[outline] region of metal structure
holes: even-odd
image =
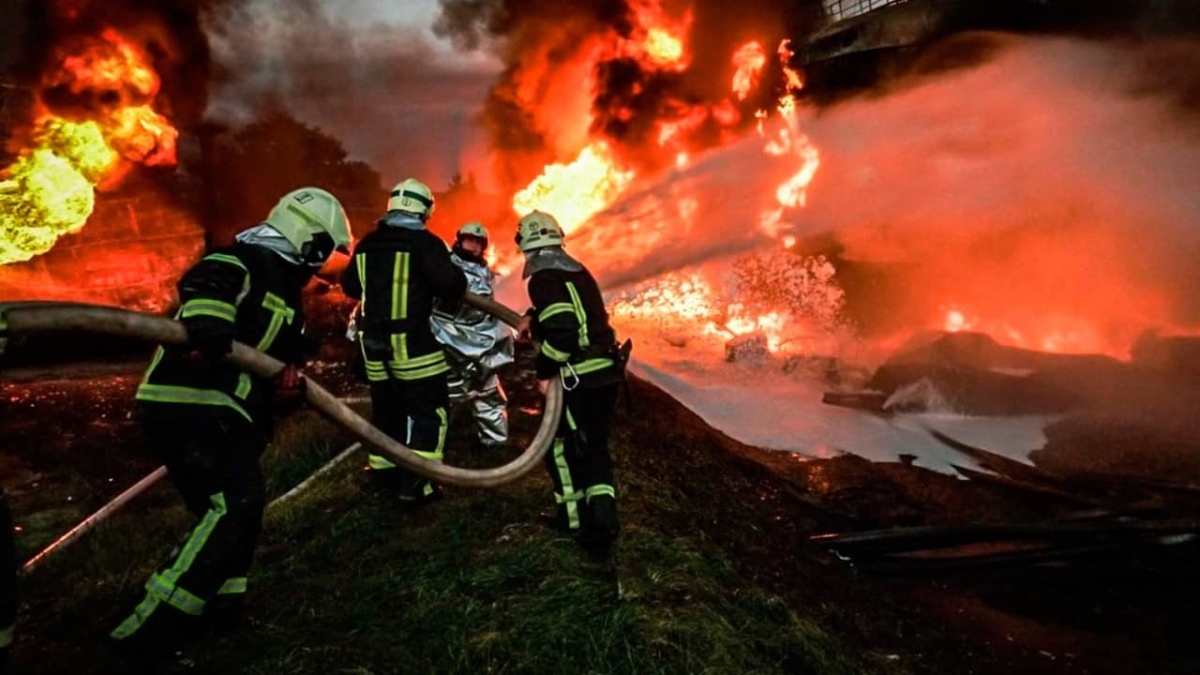
[[[906,2],[909,0],[822,0],[822,10],[830,22],[835,22],[861,15],[877,9]]]

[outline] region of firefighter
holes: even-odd
[[[342,276],[342,287],[349,298],[361,299],[360,317],[356,323],[371,393],[373,422],[377,427],[427,460],[441,461],[447,428],[449,364],[429,325],[435,300],[455,312],[466,291],[466,276],[452,263],[445,243],[425,228],[434,208],[434,199],[429,187],[412,177],[396,185],[389,196],[387,211],[374,230],[357,243],[351,261]],[[369,457],[370,476],[378,484],[395,488],[401,501],[415,506],[439,497],[438,489],[428,480],[373,453]]]
[[[8,657],[14,637],[14,627],[17,607],[16,596],[16,575],[17,571],[13,524],[5,493],[0,485],[0,560],[0,673],[6,673]]]
[[[222,627],[232,626],[240,611],[264,510],[265,494],[259,458],[271,435],[272,415],[297,408],[303,401],[302,367],[309,351],[301,302],[302,289],[336,250],[348,251],[351,240],[349,225],[340,202],[326,191],[309,186],[286,194],[261,224],[237,234],[235,245],[208,254],[184,274],[177,286],[182,304],[177,317],[187,329],[188,347],[159,347],[136,394],[141,424],[149,442],[167,468],[186,505],[200,519],[165,568],[149,577],[143,601],[110,633],[120,650],[133,660],[153,662],[197,629],[196,617],[203,614]],[[273,381],[244,372],[223,360],[237,339],[288,364]]]
[[[436,308],[430,322],[434,335],[444,348],[450,366],[449,387],[451,402],[469,404],[478,429],[479,442],[485,447],[503,446],[508,439],[507,399],[496,372],[498,368],[512,362],[514,350],[511,331],[495,317],[485,312],[464,305],[454,314]],[[492,298],[495,275],[484,258],[488,245],[488,232],[481,223],[471,222],[458,229],[450,258],[453,264],[465,272],[469,292],[486,298]]]
[[[619,532],[612,461],[607,447],[619,384],[623,381],[630,343],[618,347],[599,288],[589,271],[564,250],[564,233],[555,218],[549,213],[534,211],[520,219],[515,241],[525,257],[523,277],[528,279],[528,291],[533,307],[527,312],[520,331],[541,342],[535,371],[543,394],[555,373],[561,376],[565,393],[565,404],[551,454],[547,454],[547,466],[554,486],[559,526],[576,535],[578,542],[591,551],[604,552],[614,543]]]

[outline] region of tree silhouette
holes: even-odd
[[[233,235],[263,219],[281,196],[294,189],[305,186],[321,187],[333,193],[345,206],[359,235],[371,227],[371,219],[366,212],[378,212],[384,190],[379,173],[364,162],[349,160],[340,140],[315,127],[304,124],[278,107],[271,107],[250,124],[234,132],[215,135],[206,149],[206,181],[212,198],[208,215],[210,235],[214,243],[228,243]]]

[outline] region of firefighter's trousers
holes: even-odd
[[[166,649],[195,629],[195,618],[216,605],[239,602],[246,590],[247,578],[261,529],[266,494],[258,458],[265,446],[265,435],[231,410],[221,408],[197,411],[190,406],[169,406],[180,410],[178,415],[159,413],[144,416],[142,423],[148,442],[166,466],[187,507],[199,520],[172,554],[167,567],[152,575],[145,585],[145,597],[129,616],[110,634],[116,640],[134,640],[150,650]]]
[[[16,595],[16,579],[17,565],[16,561],[13,524],[7,501],[2,488],[0,488],[0,560],[0,672],[6,672],[6,664],[12,641],[17,608]]]
[[[371,382],[372,414],[373,424],[392,438],[404,444],[421,456],[432,461],[441,461],[446,437],[448,401],[447,376],[443,373],[432,377],[410,380],[394,378]],[[424,477],[399,467],[383,456],[370,454],[369,463],[375,478],[398,488],[401,498],[409,500],[421,500],[435,493],[433,485]]]
[[[615,541],[619,532],[612,461],[608,446],[618,387],[614,384],[592,389],[578,389],[566,392],[564,408],[552,450],[547,456],[546,464],[553,482],[560,526],[577,535],[579,542],[588,548],[604,549]]]
[[[503,445],[508,439],[507,397],[496,373],[483,370],[480,377],[458,369],[453,369],[449,376],[449,384],[450,402],[455,405],[468,405],[477,427],[479,441],[486,446]]]

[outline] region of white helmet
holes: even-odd
[[[409,178],[395,185],[392,190],[388,202],[388,211],[397,210],[407,212],[419,216],[425,221],[434,212],[434,197],[429,187],[420,181],[413,178]]]
[[[564,233],[557,220],[551,214],[536,210],[521,218],[518,225],[515,241],[521,251],[527,253],[533,250],[553,246],[561,246],[564,241]]]
[[[348,219],[338,199],[325,190],[314,187],[305,187],[286,194],[269,213],[265,222],[281,234],[289,241],[307,264],[319,267],[337,250],[348,251],[352,238]]]

